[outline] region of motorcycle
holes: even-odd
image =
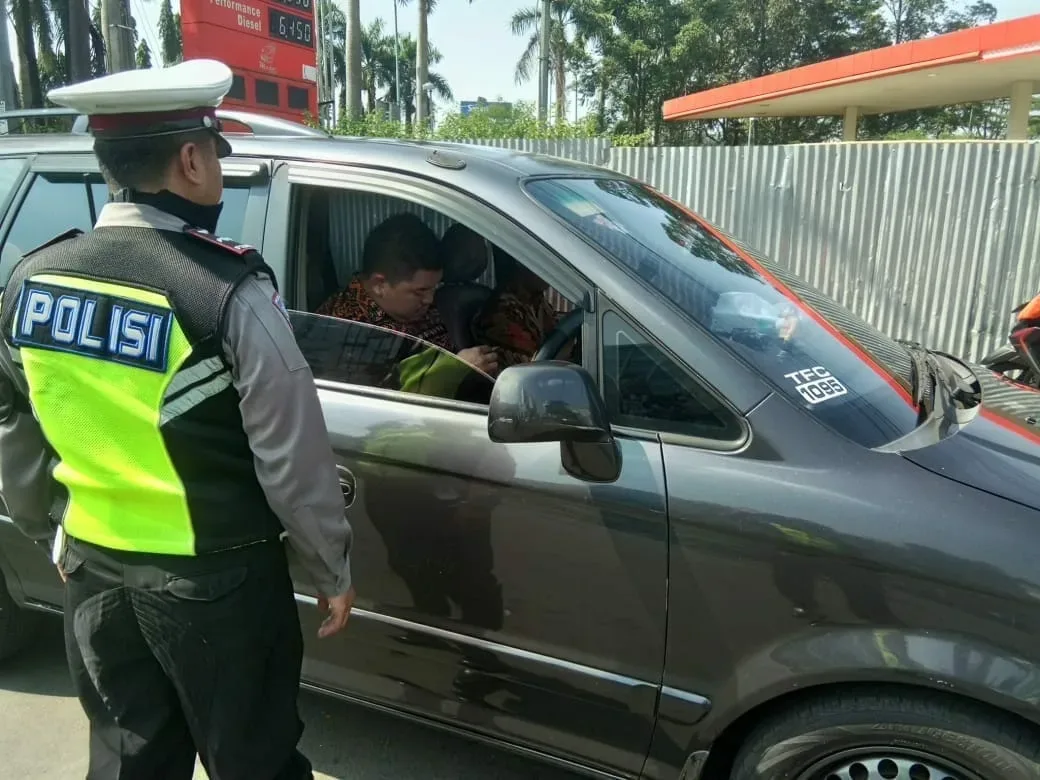
[[[1009,344],[999,348],[982,359],[982,365],[1014,382],[1036,389],[1040,389],[1040,293],[1030,301],[1022,304],[1011,311],[1016,315],[1015,322],[1009,334]]]

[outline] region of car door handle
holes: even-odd
[[[344,466],[337,464],[337,471],[340,483],[341,490],[343,495],[346,507],[350,507],[353,503],[356,497],[356,480],[352,472]]]

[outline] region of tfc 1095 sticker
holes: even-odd
[[[811,404],[816,404],[848,394],[847,388],[823,367],[819,366],[792,372],[783,375],[795,383],[795,388],[806,401]]]

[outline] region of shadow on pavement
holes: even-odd
[[[317,780],[573,780],[576,776],[436,729],[413,723],[305,690],[300,697],[300,711],[305,724],[302,748],[314,766]],[[80,714],[65,662],[61,618],[47,616],[42,619],[36,636],[14,657],[0,665],[0,690],[29,696],[66,697],[69,700],[56,705],[28,705],[24,717],[34,720],[56,707],[74,719],[82,730],[74,728],[66,735],[65,748],[77,769],[61,770],[57,775],[42,767],[31,780],[61,776],[61,771],[73,771],[80,777],[79,763],[85,767],[87,744],[85,718],[79,725]],[[195,777],[204,780],[205,774],[199,770]]]
[[[35,635],[16,655],[0,664],[0,689],[15,693],[75,698],[74,692],[66,661],[61,617],[41,615]]]

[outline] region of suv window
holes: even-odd
[[[820,421],[864,447],[876,447],[910,433],[917,425],[918,411],[909,394],[913,371],[907,350],[834,301],[804,284],[783,268],[725,239],[691,212],[632,179],[596,178],[536,179],[525,186],[534,199],[652,289],[756,369],[792,401]]]
[[[297,341],[316,379],[486,405],[490,402],[493,380],[456,356],[427,342],[390,330],[362,323],[293,310],[290,317]]]
[[[26,164],[26,158],[2,158],[0,161],[0,204],[2,204],[12,193],[22,177],[22,172]]]
[[[84,175],[54,174],[45,173],[36,175],[27,194],[19,208],[0,252],[0,283],[5,285],[13,267],[24,254],[66,231],[75,228],[87,231],[92,228],[91,215]]]
[[[735,441],[743,434],[737,418],[708,392],[694,378],[649,341],[645,336],[612,311],[602,317],[604,396],[612,421],[618,425],[655,430],[720,441]]]

